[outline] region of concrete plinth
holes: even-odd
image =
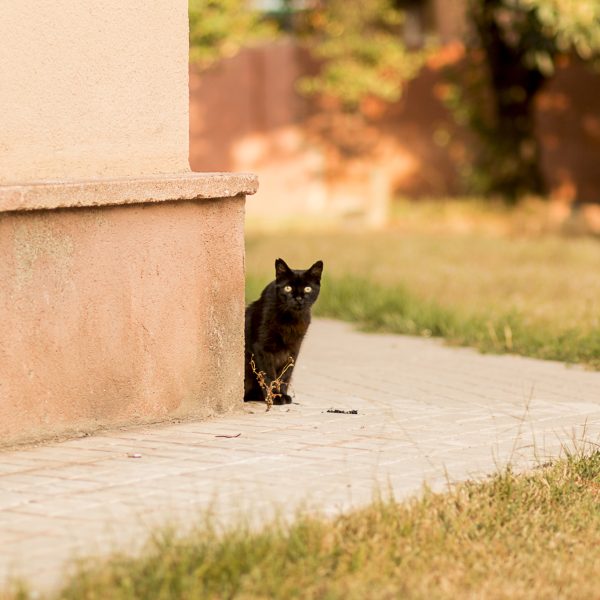
[[[156,178],[28,184],[0,187],[0,425],[0,443],[11,443],[93,430],[101,427],[228,411],[243,400],[243,224],[245,195],[256,191],[256,178],[250,175],[188,174]]]

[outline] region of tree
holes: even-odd
[[[207,68],[220,59],[235,55],[241,48],[255,40],[267,38],[274,34],[275,30],[274,26],[263,19],[261,14],[250,9],[248,0],[189,0],[190,56],[190,61],[201,68]]]
[[[400,99],[405,83],[417,75],[424,62],[424,52],[409,50],[404,43],[401,34],[403,15],[395,6],[393,0],[327,0],[318,3],[309,16],[312,32],[310,43],[313,54],[322,64],[320,71],[316,76],[303,78],[300,83],[300,90],[309,95],[321,95],[338,100],[341,108],[350,111],[356,110],[364,99],[370,97],[390,102]]]
[[[467,60],[467,78],[462,80],[452,102],[456,111],[478,136],[482,144],[481,152],[475,163],[480,191],[498,193],[513,201],[526,194],[543,194],[545,189],[539,163],[540,152],[534,125],[533,111],[535,98],[549,78],[553,76],[557,58],[562,54],[575,52],[582,60],[590,61],[600,55],[600,2],[596,0],[469,0],[468,11],[476,38],[468,45]],[[479,75],[472,76],[479,68]]]

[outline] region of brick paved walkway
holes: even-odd
[[[64,563],[71,557],[105,552],[115,547],[135,550],[153,525],[171,521],[188,523],[197,512],[210,506],[224,523],[243,512],[261,519],[273,514],[273,508],[290,515],[296,507],[317,508],[328,514],[367,502],[377,486],[392,490],[398,499],[419,492],[424,482],[441,489],[447,482],[485,475],[510,461],[522,468],[558,455],[563,444],[600,440],[600,374],[552,363],[507,356],[484,356],[468,349],[449,348],[436,341],[398,336],[362,334],[339,322],[315,321],[307,339],[295,375],[296,404],[265,411],[262,405],[245,406],[243,413],[208,421],[130,430],[0,454],[0,589],[9,576],[22,575],[38,588],[60,584]],[[356,415],[328,413],[329,408],[359,411]]]

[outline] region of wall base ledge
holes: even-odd
[[[0,185],[0,212],[46,210],[62,208],[89,207],[162,202],[167,201],[183,201],[230,197],[254,194],[258,188],[258,177],[250,173],[199,173],[189,172],[151,176],[111,179],[100,178],[87,180],[30,182],[19,184]]]

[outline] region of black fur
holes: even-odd
[[[276,279],[267,285],[259,299],[249,305],[245,313],[245,388],[244,401],[265,400],[264,392],[260,387],[250,365],[250,361],[253,356],[257,371],[265,372],[267,385],[279,376],[291,357],[296,362],[302,342],[311,320],[311,307],[319,295],[323,261],[318,261],[306,270],[293,270],[280,258],[275,261]],[[273,398],[274,405],[291,403],[288,388],[293,369],[289,368],[281,378],[281,396]],[[311,291],[304,291],[309,286]]]

